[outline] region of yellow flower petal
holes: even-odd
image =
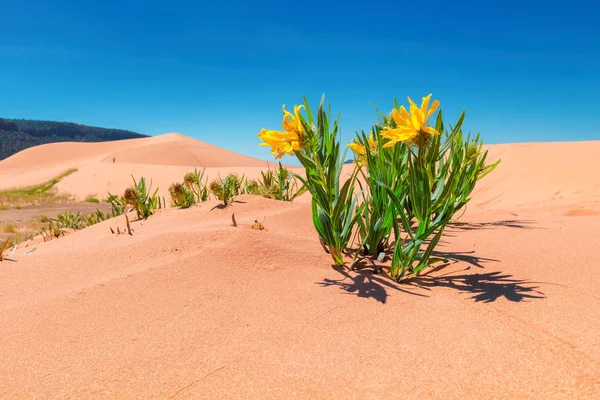
[[[414,107],[418,108],[411,98],[409,97],[411,96],[407,96],[408,100],[410,104],[411,108]]]
[[[437,100],[435,100],[432,104],[430,110],[427,112],[426,119],[430,119],[428,118],[436,111],[440,104],[441,103]]]
[[[355,141],[356,142],[351,143],[348,145],[353,151],[355,153],[358,155],[363,156],[366,154],[366,150],[364,146],[363,146],[359,143]]]
[[[421,110],[424,115],[428,114],[427,113],[427,110],[431,96],[433,95],[431,94],[430,94],[427,96],[422,98]]]
[[[431,127],[424,127],[423,126],[422,131],[427,133],[436,135],[440,135],[440,133],[435,129]]]

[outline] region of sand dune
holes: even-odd
[[[112,236],[109,227],[124,226],[123,218],[107,221],[51,242],[39,244],[32,255],[24,255],[30,248],[18,249],[14,261],[0,263],[0,398],[204,398],[443,399],[538,399],[542,398],[593,399],[600,397],[600,297],[596,294],[600,279],[598,233],[600,202],[600,179],[594,168],[594,154],[600,154],[600,142],[496,145],[491,148],[491,157],[504,160],[495,172],[481,182],[465,215],[446,233],[439,250],[451,263],[400,285],[366,270],[354,272],[336,270],[316,239],[307,202],[287,203],[244,195],[228,209],[221,209],[215,200],[189,209],[163,209],[146,221],[133,222],[134,235]],[[169,134],[140,142],[92,144],[67,162],[45,159],[40,149],[30,149],[0,163],[3,182],[7,171],[35,182],[55,163],[80,169],[61,183],[61,189],[81,193],[129,184],[128,172],[143,173],[162,185],[195,165],[167,164],[169,160],[190,160],[207,147],[193,142],[178,157],[160,154],[159,140],[173,152],[188,139]],[[221,166],[204,161],[211,173],[258,172],[262,164]],[[265,232],[249,229],[252,221],[264,218]],[[110,163],[113,153],[123,162],[129,153],[128,164]],[[234,211],[240,227],[230,226]]]
[[[160,189],[159,194],[167,197],[169,185],[175,181],[181,181],[185,173],[198,169],[206,168],[206,176],[212,179],[225,170],[254,177],[267,168],[268,162],[229,151],[177,133],[170,133],[155,137],[98,143],[56,143],[33,147],[16,154],[0,162],[0,189],[37,184],[53,177],[70,168],[77,168],[78,172],[66,178],[57,185],[59,191],[68,193],[81,200],[90,195],[105,198],[108,192],[120,193],[132,183],[131,175],[138,179],[143,176],[153,181],[153,187]],[[113,158],[117,159],[113,165]]]
[[[502,158],[501,163],[496,170],[479,184],[473,196],[474,200],[471,206],[483,211],[509,209],[517,210],[550,211],[563,208],[566,212],[576,212],[583,213],[585,209],[591,214],[600,213],[600,174],[594,173],[598,168],[597,158],[600,153],[600,141],[585,141],[581,142],[555,143],[535,143],[507,144],[490,146],[490,163]]]

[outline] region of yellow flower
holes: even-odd
[[[424,133],[440,135],[438,131],[428,125],[428,120],[438,108],[440,104],[438,100],[434,101],[429,109],[429,104],[432,94],[422,98],[421,107],[418,107],[409,96],[408,99],[410,106],[410,114],[402,105],[399,111],[396,109],[392,110],[391,116],[396,124],[396,128],[384,128],[381,133],[382,137],[391,140],[382,146],[388,148],[394,146],[397,142],[414,140],[419,135]]]
[[[294,155],[294,152],[301,149],[302,136],[305,130],[299,117],[299,113],[302,106],[294,106],[294,115],[287,111],[283,105],[282,108],[284,117],[282,123],[283,131],[270,130],[262,129],[258,136],[265,143],[261,143],[260,146],[264,146],[271,147],[271,150],[276,159],[283,157],[284,154]]]
[[[366,162],[366,150],[365,146],[361,144],[356,138],[352,143],[348,144],[348,145],[359,158],[361,164]],[[372,130],[368,139],[368,144],[372,153],[376,152],[378,149],[378,141],[374,138]]]
[[[290,132],[294,132],[300,135],[304,133],[304,129],[299,117],[300,109],[304,106],[294,106],[294,115],[293,115],[285,109],[285,104],[282,108],[284,114],[284,118],[282,122],[282,127],[285,131]]]

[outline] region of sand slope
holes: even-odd
[[[351,272],[332,269],[330,258],[319,245],[306,202],[288,203],[244,195],[227,210],[212,201],[190,209],[164,209],[146,221],[133,222],[134,236],[112,236],[108,227],[124,226],[124,218],[107,221],[56,241],[40,244],[32,255],[24,255],[30,248],[18,250],[13,260],[0,264],[0,391],[0,398],[208,398],[287,399],[292,398],[397,399],[538,399],[542,398],[591,399],[600,397],[600,298],[598,294],[600,245],[594,240],[600,223],[598,195],[600,184],[589,157],[600,149],[600,142],[512,145],[494,146],[492,155],[504,159],[499,169],[482,182],[460,223],[448,229],[438,252],[451,263],[400,285],[367,270]],[[563,165],[556,162],[559,150],[576,154]],[[264,218],[266,232],[249,229],[252,221]],[[232,211],[241,226],[231,227]]]
[[[207,177],[214,178],[220,172],[219,168],[239,174],[247,173],[253,177],[268,166],[268,162],[229,151],[177,133],[170,133],[155,137],[98,143],[55,143],[33,147],[18,153],[0,162],[0,189],[37,184],[58,175],[70,168],[77,168],[78,172],[66,178],[56,186],[60,191],[69,193],[81,200],[90,195],[105,199],[107,192],[120,193],[132,183],[132,175],[137,179],[143,176],[153,181],[153,188],[158,187],[160,195],[167,196],[169,185],[175,181],[182,181],[184,174],[193,170],[206,168]],[[111,163],[114,156],[116,163]]]

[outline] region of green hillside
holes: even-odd
[[[44,121],[20,119],[4,119],[0,118],[0,160],[8,157],[24,149],[42,144],[58,142],[98,142],[147,137],[146,135],[124,130],[116,129],[109,129],[89,126],[67,122]]]

